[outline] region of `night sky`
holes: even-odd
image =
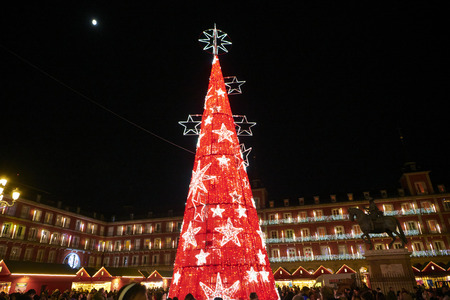
[[[437,2],[317,2],[295,2],[283,5],[274,0],[270,5],[260,3],[246,4],[220,3],[169,5],[146,1],[36,1],[28,3],[9,0],[0,11],[1,114],[0,172],[9,176],[14,183],[26,185],[22,196],[34,199],[32,194],[39,192],[45,198],[62,201],[63,205],[80,206],[84,209],[109,214],[121,214],[123,205],[133,205],[136,213],[169,209],[183,210],[195,155],[161,140],[95,105],[94,101],[136,124],[191,151],[195,151],[196,137],[184,137],[178,121],[186,119],[188,114],[201,114],[213,57],[201,49],[198,39],[202,31],[215,26],[228,34],[233,43],[229,53],[220,57],[224,77],[234,75],[247,82],[242,88],[244,94],[229,96],[233,114],[246,114],[249,121],[257,122],[253,137],[244,137],[240,140],[253,149],[248,170],[250,179],[260,178],[268,190],[270,199],[276,200],[397,187],[405,156],[399,137],[399,127],[404,136],[408,160],[414,160],[431,172],[433,183],[450,183],[448,106],[449,94],[449,55],[448,10]],[[99,22],[96,27],[90,23],[94,17]]]

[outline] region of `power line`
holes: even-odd
[[[86,100],[106,111],[110,113],[116,117],[141,130],[152,135],[157,138],[176,147],[186,151],[192,154],[196,153],[181,146],[158,135],[145,128],[126,118],[122,116],[101,104],[73,88],[50,74],[31,62],[4,46],[0,44],[0,47],[9,53],[38,71],[71,91]]]

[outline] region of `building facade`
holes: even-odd
[[[412,253],[411,260],[414,266],[426,265],[430,261],[444,265],[450,261],[450,196],[443,185],[432,185],[428,171],[412,170],[403,174],[395,196],[384,190],[343,195],[315,196],[311,199],[298,198],[295,202],[287,198],[279,205],[268,199],[267,191],[256,182],[252,184],[254,198],[260,218],[260,225],[266,236],[266,246],[273,270],[286,270],[291,274],[300,269],[313,273],[322,267],[334,274],[344,266],[361,273],[367,272],[364,256],[366,245],[360,238],[361,231],[357,223],[349,220],[348,209],[352,207],[363,209],[368,205],[368,200],[373,197],[379,209],[386,215],[396,216],[408,240],[407,248]],[[171,271],[175,258],[183,216],[172,216],[121,221],[105,221],[62,207],[61,202],[56,207],[21,198],[13,206],[0,208],[0,259],[67,264],[74,268],[88,267],[99,268],[103,266],[107,268],[134,267],[152,272],[156,269]],[[372,238],[375,249],[387,249],[391,239],[383,234]],[[398,239],[393,248],[402,247]]]

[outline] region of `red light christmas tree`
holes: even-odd
[[[168,296],[183,299],[189,292],[197,299],[213,299],[218,296],[225,300],[238,299],[248,299],[251,292],[256,292],[260,299],[274,300],[279,298],[265,247],[264,238],[258,221],[258,217],[241,151],[218,57],[215,52],[204,108],[191,181],[185,211],[182,229],[175,262],[173,278]]]

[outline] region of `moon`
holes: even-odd
[[[91,23],[92,23],[93,26],[97,26],[98,23],[96,19],[92,19]]]

